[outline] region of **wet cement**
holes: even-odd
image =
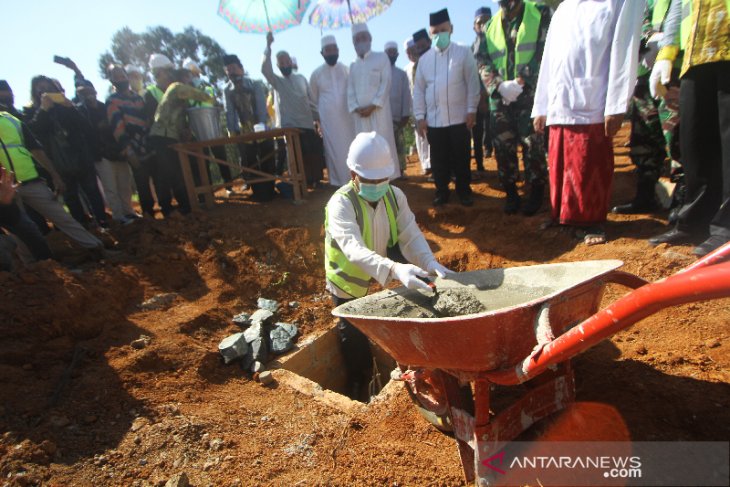
[[[493,269],[460,273],[445,279],[436,279],[438,294],[435,300],[432,291],[410,290],[402,288],[380,292],[342,305],[339,309],[343,316],[356,315],[389,318],[440,318],[462,316],[495,311],[522,305],[586,281],[621,265],[621,261],[587,261],[582,262],[540,265],[508,269]]]

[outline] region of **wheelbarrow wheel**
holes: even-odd
[[[421,416],[427,421],[441,431],[448,434],[453,433],[453,426],[448,413],[438,414],[425,407],[421,402],[417,394],[413,391],[410,383],[405,382],[406,389],[408,392],[410,398]]]

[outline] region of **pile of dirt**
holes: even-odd
[[[7,485],[161,485],[183,471],[194,485],[348,484],[371,485],[462,485],[463,479],[455,443],[420,418],[403,388],[365,408],[343,411],[281,384],[263,388],[236,364],[224,366],[216,350],[219,340],[241,329],[230,320],[236,313],[253,311],[260,296],[281,302],[280,320],[298,325],[302,342],[334,325],[330,298],[324,290],[322,210],[333,189],[311,190],[302,206],[279,200],[260,205],[239,192],[229,199],[220,198],[215,209],[179,220],[144,221],[112,231],[123,254],[112,261],[69,266],[52,262],[36,264],[16,275],[0,273],[0,384],[0,474]],[[683,440],[726,440],[730,435],[730,313],[727,300],[687,305],[661,312],[614,336],[575,360],[578,404],[570,410],[530,431],[559,438],[581,431],[584,439]],[[437,209],[430,207],[433,189],[411,160],[406,181],[399,182],[438,260],[456,271],[599,259],[622,259],[624,269],[652,282],[672,274],[692,261],[689,247],[649,247],[644,239],[663,230],[663,219],[649,215],[609,217],[608,244],[589,248],[558,229],[538,230],[546,212],[533,217],[505,216],[493,159],[486,178],[474,182],[475,204],[471,209],[454,204]],[[617,159],[615,202],[624,202],[632,196],[634,181],[625,151]],[[625,294],[625,288],[609,286],[603,305]],[[164,295],[157,306],[141,306],[149,299]]]

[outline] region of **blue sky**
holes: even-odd
[[[118,2],[103,0],[31,0],[27,1],[3,0],[3,46],[1,60],[0,79],[6,79],[14,90],[18,108],[29,101],[30,79],[39,73],[59,79],[69,95],[73,89],[73,75],[71,71],[52,62],[54,55],[70,57],[96,86],[100,96],[107,92],[108,83],[100,77],[97,66],[99,55],[109,49],[112,35],[126,25],[136,32],[141,32],[152,26],[162,25],[177,33],[190,24],[216,40],[226,51],[237,54],[252,77],[261,79],[260,64],[265,42],[264,35],[239,33],[217,14],[218,0],[125,0]],[[474,37],[472,26],[474,11],[481,6],[489,6],[496,13],[496,2],[477,0],[393,0],[391,7],[368,23],[372,34],[374,50],[381,50],[386,41],[394,40],[402,47],[402,42],[415,31],[428,26],[428,13],[448,6],[454,29],[453,40],[470,45]],[[298,61],[300,72],[307,76],[323,62],[320,53],[320,35],[335,34],[340,50],[340,60],[348,65],[355,57],[349,29],[321,32],[307,23],[308,12],[302,24],[276,35],[274,50],[288,50]],[[397,64],[402,67],[408,62],[402,51]]]

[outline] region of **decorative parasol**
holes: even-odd
[[[220,0],[218,14],[240,32],[247,33],[257,33],[278,32],[300,24],[305,12],[309,6],[311,0]]]
[[[309,21],[310,25],[324,29],[337,29],[357,23],[361,23],[381,13],[389,7],[393,0],[319,0],[309,16]]]

